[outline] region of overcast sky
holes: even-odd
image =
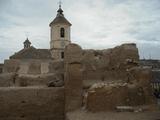
[[[141,58],[149,58],[160,59],[160,0],[62,0],[62,8],[64,11],[65,17],[72,23],[71,34],[71,38],[72,42],[78,43],[82,48],[87,49],[104,49],[114,47],[121,44],[126,42],[128,43],[133,42],[137,44]],[[55,17],[58,7],[58,0],[0,0],[0,62],[2,62],[14,53],[22,49],[23,47],[23,43],[28,35],[29,39],[36,48],[49,48],[50,37],[49,24]]]

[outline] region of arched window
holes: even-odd
[[[60,35],[61,37],[65,37],[65,30],[66,29],[62,28],[60,30]]]

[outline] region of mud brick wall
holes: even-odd
[[[4,64],[0,64],[0,74],[3,72],[3,68]]]
[[[138,49],[134,43],[129,43],[131,44],[123,44],[114,48],[110,49],[98,50],[83,50],[82,63],[84,65],[83,70],[84,68],[83,75],[84,83],[88,82],[92,82],[93,80],[102,81],[109,81],[126,80],[127,78],[127,71],[126,71],[128,68],[136,66],[136,63],[138,63],[139,59]]]
[[[64,118],[64,89],[62,88],[48,88],[42,87],[44,88],[38,87],[13,87],[7,87],[3,88],[0,88],[0,120],[63,120]]]

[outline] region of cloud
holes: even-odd
[[[102,49],[112,47],[127,42],[136,42],[140,51],[141,58],[145,52],[145,56],[147,56],[147,52],[151,52],[155,58],[160,58],[158,52],[160,49],[157,45],[159,45],[160,37],[160,27],[159,29],[160,23],[160,0],[136,0],[138,1],[130,0],[82,0],[78,1],[72,0],[64,0],[62,6],[64,10],[65,17],[72,23],[71,34],[72,41],[79,44],[84,48],[89,49],[91,48],[96,49]],[[0,56],[1,61],[8,56],[19,50],[23,47],[23,42],[26,38],[26,33],[33,45],[38,48],[49,48],[50,32],[49,23],[55,18],[58,5],[58,0],[40,0],[36,1],[30,0],[0,0],[0,44],[2,47],[0,50],[1,58]],[[150,51],[147,50],[150,49]]]

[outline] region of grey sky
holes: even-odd
[[[160,47],[160,0],[75,0],[62,0],[63,3],[62,6],[65,16],[72,24],[72,30],[71,37],[73,42],[80,44],[83,48],[92,49],[103,49],[113,47],[121,44],[127,42],[133,42],[137,43],[139,50],[141,58],[145,57],[146,59],[150,56],[155,59],[160,59],[160,53],[159,55]],[[0,0],[0,62],[7,58],[15,52],[16,52],[23,48],[23,43],[27,35],[32,43],[32,45],[38,48],[49,48],[50,35],[49,28],[49,23],[53,20],[56,15],[56,12],[58,8],[58,0]]]

